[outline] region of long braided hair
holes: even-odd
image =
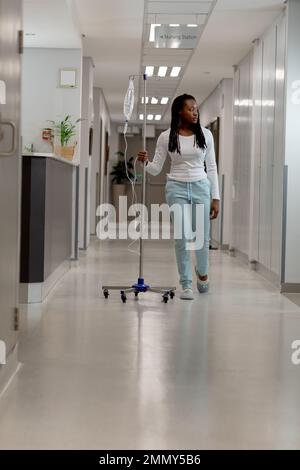
[[[192,95],[187,94],[183,94],[176,97],[172,103],[171,112],[171,128],[170,132],[168,148],[170,152],[178,151],[177,153],[181,154],[178,133],[180,126],[180,116],[179,112],[182,110],[186,100],[192,100],[196,101]],[[201,127],[198,112],[198,118],[197,123],[191,124],[191,128],[195,135],[195,140],[198,147],[204,150],[206,147],[206,141]]]

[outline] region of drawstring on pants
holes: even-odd
[[[188,201],[190,201],[192,203],[193,203],[192,194],[192,187],[191,182],[187,182],[187,189],[188,197],[187,195]]]

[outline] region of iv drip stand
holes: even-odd
[[[122,303],[126,303],[127,298],[126,294],[129,293],[134,292],[136,299],[139,293],[148,291],[162,294],[162,302],[167,303],[169,299],[174,299],[176,287],[165,287],[163,286],[153,287],[145,283],[143,275],[143,251],[144,247],[143,242],[144,213],[144,209],[146,201],[146,166],[144,162],[143,167],[142,194],[141,228],[140,233],[141,235],[139,239],[140,256],[139,261],[139,275],[137,283],[130,286],[102,286],[102,290],[105,297],[107,299],[109,295],[109,290],[120,290]],[[143,73],[144,93],[144,116],[143,125],[143,150],[146,151],[146,122],[147,118],[146,111],[146,85],[147,75]]]

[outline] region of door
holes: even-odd
[[[17,338],[14,326],[15,309],[18,304],[19,266],[19,227],[20,163],[19,146],[20,124],[20,93],[21,59],[19,45],[19,33],[22,28],[22,0],[0,0],[0,85],[1,89],[0,100],[0,224],[0,339],[6,343],[7,356],[15,345]]]

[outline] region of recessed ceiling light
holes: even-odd
[[[161,120],[161,115],[155,115],[155,120],[157,121]]]
[[[148,104],[149,98],[150,97],[146,97],[146,104]],[[144,104],[144,97],[142,97],[141,100],[142,104]]]
[[[161,77],[165,77],[167,72],[168,68],[167,66],[160,66],[158,72],[158,76]]]
[[[25,36],[29,36],[32,37],[36,36],[36,33],[25,33]]]
[[[147,119],[149,120],[153,120],[153,114],[148,114]]]
[[[172,67],[172,70],[170,74],[171,77],[178,77],[179,73],[180,73],[181,67],[177,66],[173,66],[175,67]]]
[[[146,66],[145,70],[145,74],[149,77],[153,76],[154,70],[154,66]]]
[[[178,27],[181,25],[179,24],[169,24],[170,27]]]
[[[157,104],[158,103],[158,99],[154,97],[152,97],[151,102],[151,104]]]
[[[196,27],[199,25],[195,24],[187,24],[187,27]]]
[[[161,24],[151,24],[150,29],[149,42],[154,42],[155,40],[155,28],[161,26]]]
[[[139,117],[140,120],[143,120],[144,119],[144,115],[142,114],[140,114]]]
[[[163,97],[161,100],[161,104],[167,104],[169,100],[169,98],[167,97]]]

